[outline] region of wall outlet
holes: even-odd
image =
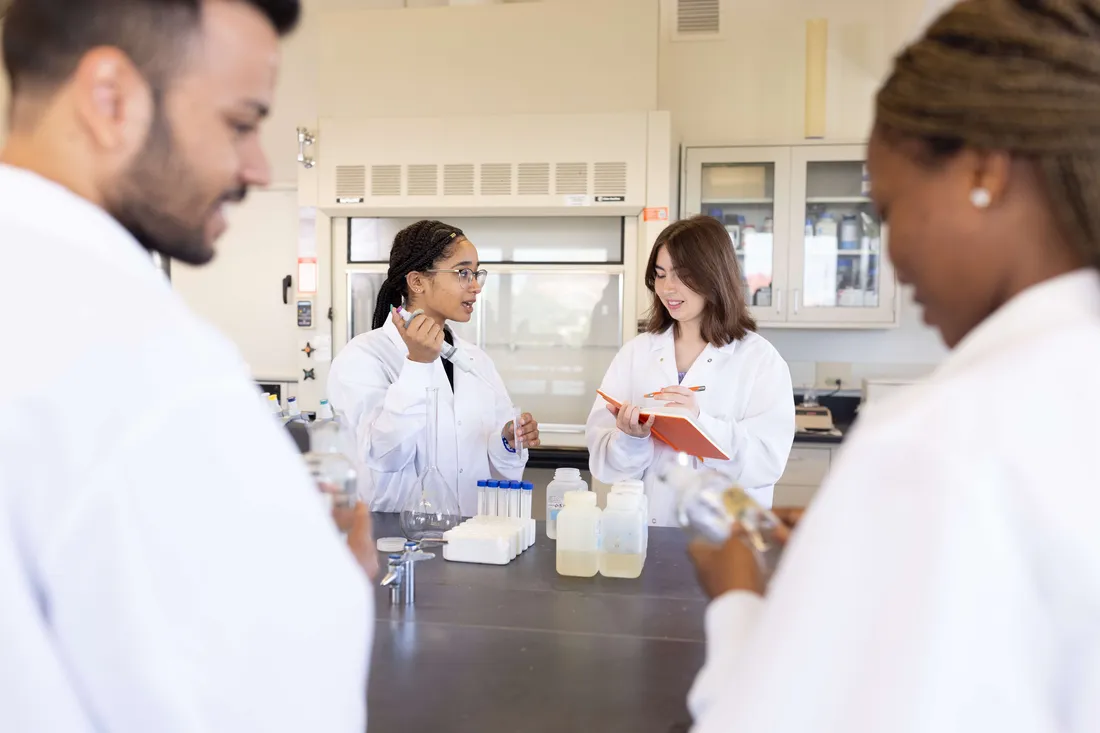
[[[815,388],[819,390],[853,389],[857,388],[853,379],[852,363],[828,362],[817,362],[816,367],[816,375]]]

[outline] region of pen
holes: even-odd
[[[696,392],[701,392],[706,390],[706,386],[695,386],[693,387],[688,387],[689,391]],[[661,393],[663,391],[654,392],[643,395],[644,398],[652,398]]]

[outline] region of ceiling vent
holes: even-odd
[[[444,196],[474,196],[474,166],[470,164],[446,164],[444,168]]]
[[[366,193],[366,168],[362,165],[345,165],[336,167],[336,196],[338,202],[349,203],[355,203],[362,202]]]
[[[627,192],[627,164],[623,162],[597,162],[594,167],[595,176],[594,195],[599,196],[625,196]]]
[[[519,163],[518,168],[518,195],[550,195],[550,163]]]
[[[401,165],[388,165],[372,165],[371,170],[371,196],[401,196]]]
[[[510,196],[513,192],[512,167],[511,163],[488,163],[480,165],[480,195],[485,196]]]
[[[674,41],[708,40],[719,38],[721,34],[720,11],[720,0],[672,0],[675,14],[672,37]]]
[[[434,165],[415,164],[407,166],[407,196],[436,196],[438,191],[438,167]]]
[[[560,195],[588,195],[588,167],[586,163],[557,163],[555,169],[555,194]]]

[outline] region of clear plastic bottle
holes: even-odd
[[[648,501],[648,497],[645,493],[645,485],[641,480],[631,479],[627,479],[616,482],[611,489],[611,494],[624,493],[633,495],[638,497],[638,507],[641,521],[645,530],[642,535],[643,545],[643,554],[647,554],[648,546],[649,512]]]
[[[426,438],[426,453],[425,468],[410,492],[402,512],[400,522],[403,531],[409,540],[440,539],[445,532],[460,524],[462,520],[457,493],[444,478],[437,465],[438,443],[438,388],[427,388]]]
[[[546,529],[548,538],[557,539],[557,518],[559,513],[564,507],[564,495],[571,491],[587,491],[588,487],[586,482],[581,479],[580,469],[563,467],[555,470],[554,478],[547,487],[547,494]]]
[[[316,421],[334,420],[335,416],[332,408],[327,399],[322,399],[316,417]]]
[[[607,508],[603,513],[599,568],[600,574],[606,577],[627,578],[636,578],[641,575],[645,561],[645,539],[648,527],[642,513],[642,494],[624,491],[612,491],[607,498]]]
[[[599,572],[602,514],[598,507],[595,493],[587,491],[570,491],[565,494],[564,501],[565,507],[558,513],[557,524],[556,570],[561,575],[580,577],[593,577]]]
[[[777,566],[783,546],[775,534],[782,522],[770,511],[762,507],[743,490],[722,474],[713,470],[693,470],[681,465],[672,469],[664,480],[674,487],[678,494],[678,522],[695,537],[715,545],[724,544],[731,536],[735,526],[741,530],[743,541],[752,551],[766,583]]]
[[[311,474],[319,489],[327,498],[332,508],[351,508],[358,502],[357,473],[354,461],[349,457],[355,453],[350,434],[335,422],[312,423],[309,427],[309,450],[303,455]]]
[[[308,423],[308,419],[304,416],[302,414],[295,397],[290,397],[288,400],[288,407],[284,417],[283,416],[284,424],[293,422]]]

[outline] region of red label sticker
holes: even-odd
[[[653,207],[644,209],[644,222],[659,221],[666,221],[668,218],[668,207]]]

